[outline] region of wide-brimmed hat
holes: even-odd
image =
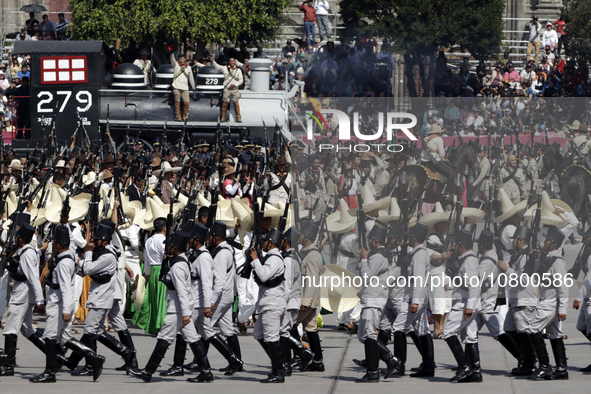
[[[96,174],[94,171],[90,171],[88,174],[84,175],[83,176],[82,180],[83,184],[88,186],[89,185],[94,184],[96,180]]]
[[[463,223],[466,224],[472,224],[481,222],[485,217],[486,216],[486,212],[478,208],[464,207],[462,211],[461,218]]]
[[[513,204],[509,196],[505,190],[501,188],[499,191],[499,195],[501,203],[502,210],[502,214],[495,218],[495,223],[500,223],[516,214],[523,215],[527,208],[527,200],[522,201],[516,205]]]
[[[353,285],[354,274],[344,268],[332,264],[322,266],[323,271],[320,282],[327,285],[321,287],[321,298],[320,302],[322,307],[327,310],[333,312],[346,312],[354,308],[360,300],[357,295],[362,289]],[[336,277],[340,279],[334,283],[339,286],[332,286],[330,277]],[[350,282],[342,279],[345,278],[350,278]],[[352,286],[348,286],[349,282]],[[322,278],[327,276],[327,279]]]
[[[349,214],[349,208],[345,200],[341,199],[339,203],[340,210],[326,217],[326,226],[328,231],[334,234],[341,234],[353,231],[357,218]]]
[[[369,186],[370,185],[365,185],[362,190],[363,208],[364,212],[369,212],[375,210],[382,210],[389,206],[390,202],[390,198],[388,196],[376,201]],[[349,211],[350,215],[356,214],[358,208],[354,208]]]
[[[427,214],[422,217],[418,222],[427,226],[431,233],[434,229],[436,224],[440,222],[453,222],[455,219],[455,212],[445,212],[440,202],[436,202],[433,212]],[[449,218],[451,214],[451,219]]]
[[[432,134],[438,134],[442,132],[443,131],[439,125],[440,124],[434,123],[430,126],[430,130],[426,132],[427,135]]]
[[[56,164],[55,168],[65,168],[66,166],[65,160],[58,160],[57,164]]]
[[[166,161],[164,161],[160,170],[153,171],[153,175],[157,177],[160,176],[160,172],[167,173],[174,172],[178,172],[182,171],[182,167],[172,167],[170,163]]]
[[[152,231],[154,228],[154,220],[161,217],[166,218],[169,212],[165,209],[164,205],[158,204],[158,202],[152,198],[148,198],[146,205],[146,209],[143,215],[138,221],[138,225],[142,230]]]
[[[386,223],[390,223],[399,220],[401,213],[400,208],[395,197],[392,197],[390,203],[390,208],[389,212],[385,210],[379,211],[378,218],[381,222]]]
[[[10,164],[9,167],[10,169],[15,170],[21,170],[24,168],[22,162],[18,159],[13,159]]]
[[[68,223],[75,223],[83,219],[87,214],[92,195],[85,193],[83,193],[69,199],[69,203],[70,209]],[[61,224],[60,219],[64,201],[56,202],[46,207],[45,216],[48,221],[53,224]]]
[[[210,201],[206,199],[203,193],[199,192],[197,198],[199,207],[204,207],[202,206],[208,207],[211,205]]]
[[[571,207],[563,201],[555,199],[550,199],[550,198],[547,192],[543,191],[541,195],[541,212],[540,223],[549,226],[564,227],[569,223],[568,219],[562,214],[558,214],[554,213],[556,205],[567,212],[572,213],[573,211]],[[535,220],[535,216],[538,204],[534,204],[525,212],[524,217],[527,221],[533,222]]]
[[[580,124],[581,123],[577,120],[576,120],[570,125],[570,129],[573,130],[579,130]]]

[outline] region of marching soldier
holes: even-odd
[[[484,229],[480,234],[478,240],[478,251],[480,255],[479,264],[479,277],[483,279],[480,294],[480,308],[476,313],[476,322],[478,332],[485,325],[494,339],[498,340],[505,349],[518,361],[518,365],[523,364],[523,357],[519,348],[512,336],[504,332],[503,328],[504,322],[504,315],[497,310],[498,280],[499,270],[497,266],[498,261],[498,257],[493,248],[494,234],[492,231]]]
[[[21,225],[16,234],[16,244],[17,250],[12,255],[7,251],[9,259],[8,271],[14,283],[8,306],[8,312],[6,324],[3,333],[5,340],[6,361],[0,370],[0,376],[14,376],[14,371],[16,364],[16,356],[18,335],[19,331],[41,351],[46,354],[46,345],[40,334],[33,329],[33,310],[35,305],[40,313],[45,313],[45,302],[39,279],[39,257],[31,242],[36,230],[27,222]]]
[[[202,382],[209,382],[213,380],[206,354],[194,324],[191,324],[191,317],[193,313],[194,300],[191,285],[191,268],[185,253],[190,234],[179,231],[171,235],[166,242],[170,259],[170,267],[163,277],[163,281],[167,288],[166,297],[168,303],[165,317],[162,328],[158,334],[156,345],[145,368],[140,371],[133,369],[129,370],[130,374],[146,382],[151,382],[152,377],[165,355],[168,348],[178,334],[182,335],[183,339],[188,343],[194,353],[199,355],[198,359],[203,373],[199,375],[195,381]]]
[[[406,340],[406,335],[411,329],[415,330],[419,340],[423,361],[419,370],[409,376],[414,377],[434,377],[435,364],[434,360],[433,341],[426,319],[426,310],[428,305],[427,280],[429,265],[429,256],[424,243],[430,228],[421,223],[417,223],[409,232],[409,244],[413,249],[406,259],[400,263],[401,276],[407,277],[411,276],[415,279],[414,283],[408,283],[404,291],[404,295],[399,314],[397,315],[393,325],[394,337],[394,355],[400,362],[394,373],[397,376],[403,376],[405,371],[407,345]]]
[[[77,308],[77,300],[75,296],[75,285],[74,278],[76,274],[76,264],[69,250],[70,240],[69,229],[64,226],[57,226],[54,231],[54,236],[52,248],[54,255],[49,264],[49,273],[46,277],[46,292],[47,296],[46,319],[46,327],[43,334],[46,350],[46,366],[43,373],[29,380],[34,383],[51,383],[56,381],[56,374],[63,363],[63,358],[60,354],[60,345],[64,346],[79,355],[87,358],[87,364],[91,366],[93,373],[93,380],[97,380],[101,373],[105,358],[99,355],[72,337],[71,331],[72,321]]]
[[[301,272],[303,284],[302,290],[301,305],[295,317],[292,332],[292,336],[300,337],[297,332],[297,328],[301,323],[308,338],[310,349],[314,354],[314,360],[308,367],[309,371],[323,372],[325,368],[323,363],[322,350],[320,339],[317,326],[317,311],[320,306],[320,287],[314,285],[314,283],[319,283],[320,279],[322,264],[322,257],[315,242],[319,230],[317,226],[310,221],[301,229],[302,237],[302,248],[299,253],[302,259],[301,266]]]
[[[548,273],[550,278],[563,278],[557,287],[557,281],[551,281],[550,286],[543,285],[539,287],[540,299],[531,322],[531,332],[530,336],[539,362],[539,367],[529,378],[533,380],[543,379],[558,380],[567,380],[569,377],[567,369],[567,357],[560,322],[565,321],[568,302],[568,288],[565,283],[566,273],[566,263],[561,254],[561,247],[566,235],[559,229],[555,227],[549,230],[544,243],[543,251],[540,257],[538,271],[541,277]],[[549,338],[556,363],[555,371],[550,367],[548,354],[543,335],[544,328]]]
[[[516,332],[524,359],[520,368],[512,370],[512,374],[516,376],[530,376],[536,369],[537,358],[531,337],[532,331],[531,326],[531,322],[536,310],[538,299],[537,288],[532,285],[530,280],[525,287],[518,283],[515,287],[508,286],[506,289],[509,302],[509,310],[504,323],[504,330],[509,333]],[[498,263],[498,267],[508,275],[515,273],[519,278],[523,274],[530,275],[533,271],[529,248],[531,233],[530,229],[524,226],[518,226],[514,232],[512,249],[514,251],[508,264],[501,260]]]
[[[254,328],[254,337],[261,345],[271,360],[272,370],[267,379],[260,380],[261,383],[284,383],[283,357],[280,341],[280,331],[281,317],[286,310],[284,277],[285,271],[283,259],[277,245],[281,245],[284,235],[272,227],[266,235],[261,238],[263,244],[263,250],[266,254],[263,261],[261,261],[255,248],[249,249],[251,264],[256,281],[259,286],[259,292],[257,304],[257,309],[260,313]]]
[[[367,236],[371,252],[361,247],[359,253],[361,257],[360,266],[361,276],[370,279],[364,286],[361,293],[361,301],[362,309],[358,334],[358,339],[364,344],[366,359],[366,373],[361,379],[357,379],[355,383],[367,383],[379,381],[379,372],[378,367],[380,358],[386,363],[387,367],[385,378],[387,378],[393,373],[399,362],[391,353],[383,342],[378,340],[377,329],[379,325],[382,312],[387,300],[388,290],[386,285],[389,269],[389,255],[384,246],[386,242],[386,228],[375,225]],[[374,277],[380,280],[375,286],[371,280]],[[368,283],[372,283],[369,287]]]
[[[287,159],[286,155],[282,155],[277,158],[275,165],[276,167],[276,173],[270,172],[266,186],[266,190],[269,190],[269,196],[268,203],[277,207],[278,201],[289,201],[290,192],[292,187],[292,177],[290,173],[286,171],[286,168],[289,163]]]
[[[303,171],[300,176],[298,188],[305,193],[305,197],[304,204],[306,209],[313,210],[313,212],[319,220],[320,213],[325,209],[325,204],[328,200],[328,196],[326,194],[326,187],[323,170],[320,167],[320,159],[315,156],[312,160],[312,166]]]
[[[578,310],[580,307],[580,311],[576,328],[591,342],[591,305],[590,301],[591,295],[591,255],[588,250],[589,246],[591,246],[591,230],[589,229],[584,233],[582,234],[584,246],[586,253],[585,253],[575,261],[576,270],[573,274],[573,279],[576,280],[579,274],[578,270],[582,269],[584,276],[583,282],[573,303],[573,309]],[[582,372],[591,372],[591,364],[586,367],[579,370]]]
[[[479,268],[478,260],[472,251],[473,243],[471,231],[462,228],[454,241],[457,260],[452,262],[453,267],[447,267],[453,286],[453,301],[451,310],[447,316],[442,337],[448,345],[458,364],[456,375],[449,380],[453,382],[482,382],[480,363],[480,356],[478,344],[478,333],[476,321],[476,312],[480,306],[480,287],[473,285],[474,281],[478,282]],[[458,338],[459,333],[465,338],[466,350],[464,351]],[[461,283],[456,286],[456,281],[459,277]]]
[[[489,190],[489,184],[488,180],[491,168],[491,163],[488,157],[488,153],[486,149],[483,145],[479,145],[478,154],[478,173],[477,177],[473,181],[471,185],[473,189],[472,201],[477,201],[482,199],[483,195],[487,194]]]

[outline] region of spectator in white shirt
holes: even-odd
[[[330,28],[328,20],[329,6],[328,1],[324,0],[317,0],[314,5],[316,13],[316,21],[317,23],[321,41],[325,41],[324,40],[325,33],[328,40],[332,40],[332,37],[330,33]]]
[[[543,43],[544,47],[549,46],[552,51],[554,52],[558,43],[558,37],[556,32],[551,22],[547,22],[546,27],[546,31],[544,31],[543,36]]]

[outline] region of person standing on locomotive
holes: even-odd
[[[226,122],[226,117],[230,102],[232,98],[236,115],[236,122],[242,122],[241,118],[240,109],[238,101],[240,96],[238,89],[244,82],[243,74],[240,68],[237,67],[235,58],[230,58],[228,66],[221,66],[215,62],[214,56],[211,57],[212,65],[219,71],[223,73],[224,77],[224,83],[223,100],[221,117],[220,122]]]
[[[175,113],[175,121],[184,121],[187,117],[190,103],[189,88],[195,88],[195,84],[191,67],[187,64],[185,56],[181,55],[177,61],[173,53],[171,53],[170,57],[174,70],[174,75],[172,84],[174,97]],[[183,103],[182,114],[181,116],[181,99]]]

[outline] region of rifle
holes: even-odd
[[[532,222],[530,248],[530,254],[528,255],[526,264],[524,269],[524,273],[528,275],[532,275],[534,271],[536,256],[537,258],[535,251],[537,251],[541,217],[541,194],[538,192],[536,196],[537,205],[533,222]]]
[[[455,209],[455,221],[452,230],[451,234],[449,234],[449,226],[448,229],[448,234],[445,241],[444,246],[444,252],[451,251],[451,245],[453,245],[453,240],[455,239],[461,228],[462,223],[462,219],[461,217],[463,209],[463,204],[459,201],[458,201],[450,214],[450,222]],[[459,262],[457,259],[458,256],[454,256],[449,259],[442,259],[442,264],[446,262],[446,274],[452,278],[456,276],[460,268]]]
[[[361,195],[358,195],[358,205],[357,218],[358,234],[360,246],[364,248],[365,250],[369,250],[367,242],[366,216],[363,207],[363,199]]]
[[[159,281],[163,282],[165,280],[166,276],[169,271],[171,267],[170,250],[170,246],[168,243],[171,237],[171,231],[173,224],[173,208],[174,200],[172,197],[169,208],[169,213],[167,214],[166,235],[166,248],[165,257],[162,263],[161,271],[159,277]]]
[[[550,146],[550,144],[548,134],[548,129],[546,123],[546,122],[544,119],[543,126],[544,124],[545,138],[545,142],[548,147]]]
[[[284,210],[283,214],[280,218],[278,228],[277,228],[282,234],[285,230],[289,213],[289,208],[290,204],[287,200]]]

